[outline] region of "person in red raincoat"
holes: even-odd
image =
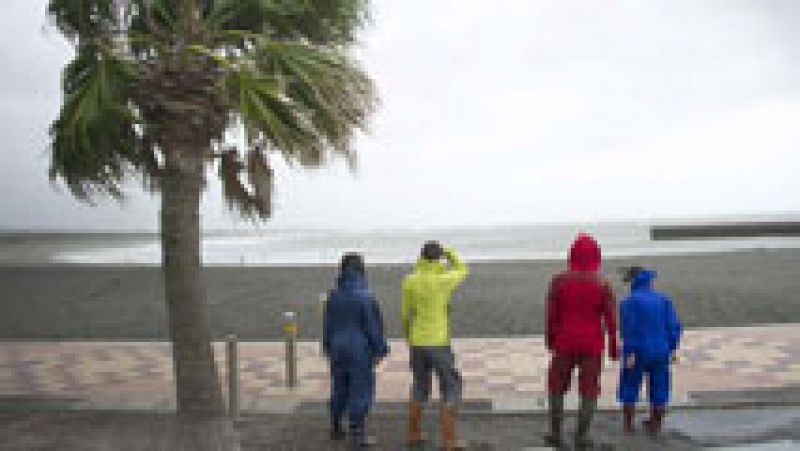
[[[588,234],[579,234],[569,252],[568,269],[552,277],[546,304],[546,345],[552,356],[548,372],[549,409],[551,429],[545,441],[552,446],[562,446],[562,431],[564,396],[569,389],[572,373],[577,366],[579,373],[580,404],[574,444],[580,448],[592,447],[592,443],[588,435],[592,417],[597,405],[597,399],[600,393],[600,376],[606,334],[608,338],[608,350],[611,360],[618,360],[618,348],[616,334],[615,301],[611,285],[599,273],[601,261],[601,251],[596,241]]]

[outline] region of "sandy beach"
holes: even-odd
[[[156,267],[24,266],[0,266],[0,339],[79,339],[164,340],[167,334],[160,270]],[[660,272],[658,286],[673,295],[686,327],[738,326],[771,323],[800,322],[800,305],[797,298],[800,288],[800,250],[764,250],[756,251],[607,260],[602,271],[613,281],[618,296],[625,293],[616,269],[634,263],[652,266]],[[331,265],[305,267],[210,267],[203,270],[213,330],[217,337],[233,332],[244,340],[267,340],[280,338],[282,312],[289,310],[297,311],[300,319],[300,335],[307,339],[319,337],[318,294],[330,288],[336,271]],[[459,337],[485,337],[541,334],[543,330],[544,298],[550,275],[564,266],[562,261],[499,261],[470,264],[472,274],[453,302],[453,335]],[[383,265],[368,268],[370,284],[382,304],[389,336],[399,337],[400,280],[411,268],[401,265]]]

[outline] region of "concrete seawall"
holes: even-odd
[[[800,222],[750,222],[747,223],[707,224],[695,225],[653,226],[650,231],[651,239],[656,240],[676,240],[699,239],[728,238],[771,237],[800,237]]]

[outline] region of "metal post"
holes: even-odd
[[[318,311],[320,319],[320,329],[319,350],[319,354],[322,355],[324,354],[324,335],[323,337],[324,329],[324,318],[327,300],[328,300],[328,293],[321,292],[318,296]]]
[[[285,321],[284,325],[285,341],[285,357],[286,387],[293,388],[297,386],[296,340],[298,332],[297,316],[295,312],[285,312]]]
[[[235,418],[239,416],[239,377],[237,339],[236,335],[228,335],[226,338],[226,353],[228,381],[228,411],[230,417]]]

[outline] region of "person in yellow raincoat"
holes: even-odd
[[[438,242],[432,241],[424,244],[420,257],[411,273],[404,278],[402,286],[402,322],[404,333],[410,347],[410,361],[413,377],[408,416],[407,443],[414,447],[424,441],[421,430],[422,405],[429,400],[433,373],[437,374],[442,404],[440,414],[443,448],[447,450],[462,449],[464,445],[455,438],[455,408],[461,397],[462,382],[451,347],[450,324],[450,309],[452,293],[467,279],[468,267],[451,248],[443,248]]]

